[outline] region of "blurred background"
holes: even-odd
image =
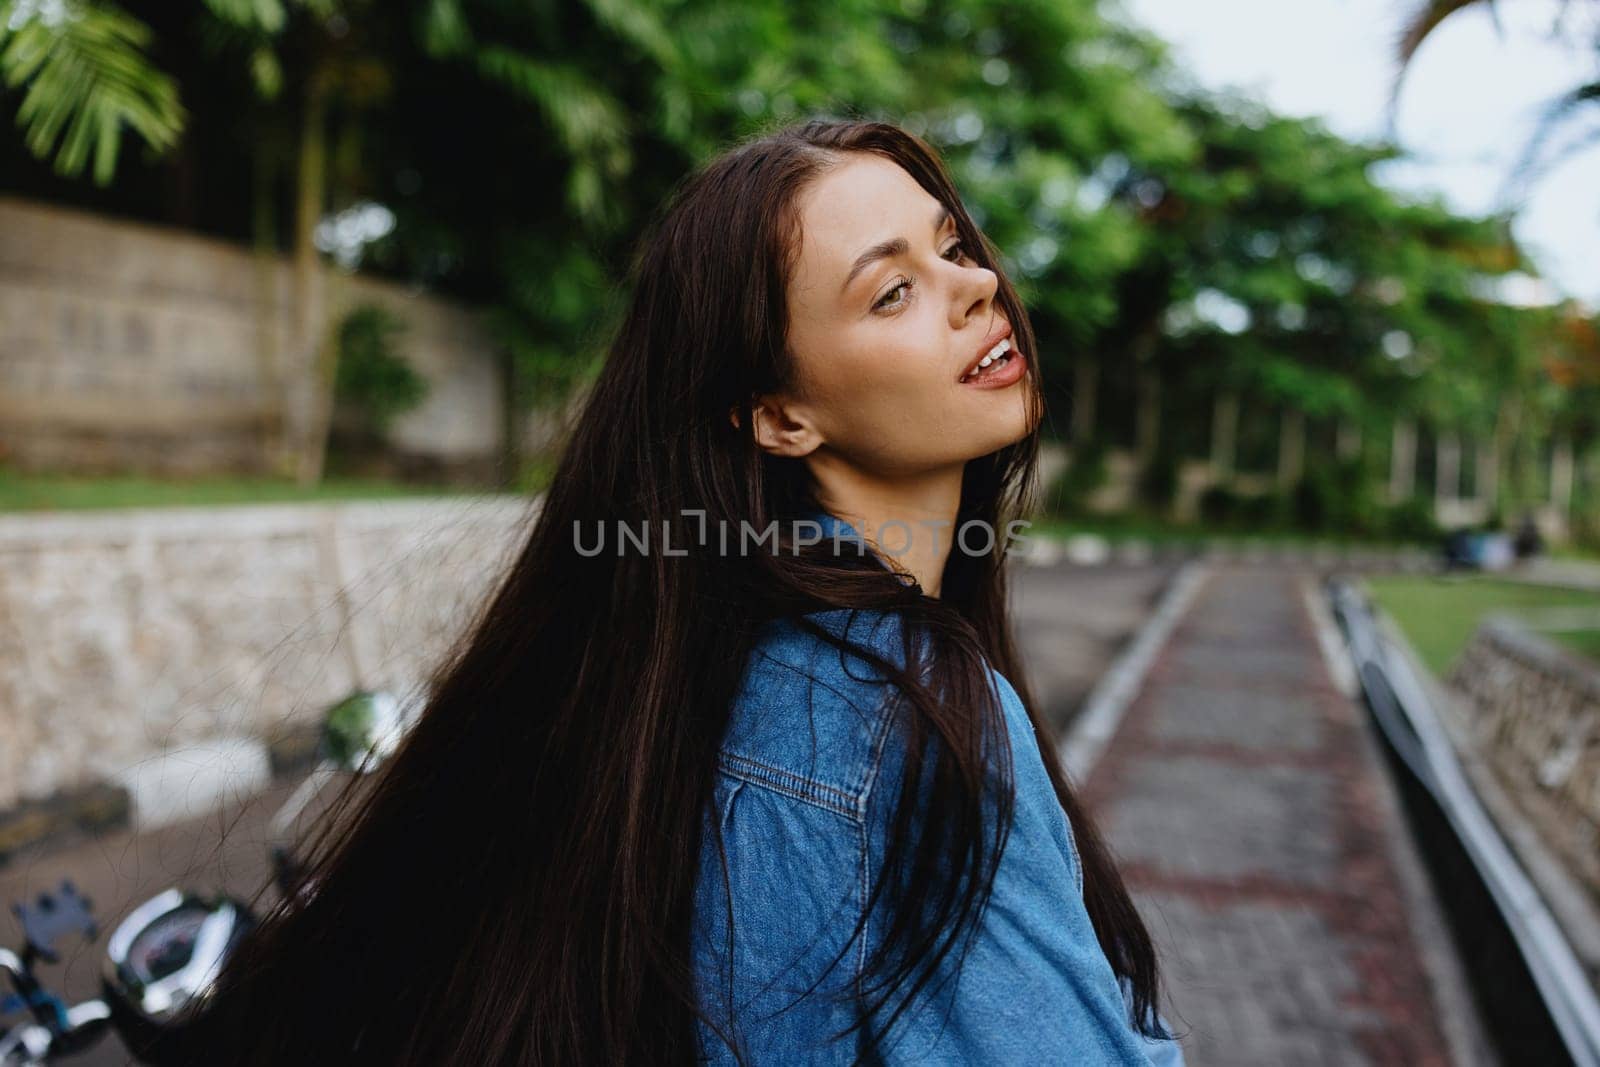
[[[74,876],[106,926],[172,882],[249,895],[268,877],[265,818],[326,751],[324,711],[354,692],[390,691],[408,708],[513,549],[617,322],[636,239],[677,182],[720,149],[772,125],[820,114],[893,120],[937,146],[1033,315],[1048,396],[1043,492],[1018,613],[1041,697],[1079,767],[1162,937],[1171,939],[1191,1063],[1598,1061],[1600,930],[1600,3],[1331,0],[767,3],[762,0],[204,0],[0,0],[0,558],[0,896],[29,897]],[[1228,812],[1234,834],[1182,871],[1136,858],[1184,810]],[[74,997],[94,996],[101,949],[77,948],[43,973]],[[1537,937],[1504,915],[1520,886],[1546,907]],[[1142,778],[1136,752],[1179,761]],[[25,1015],[25,998],[0,1004],[0,1029]],[[1235,867],[1205,865],[1243,841]],[[20,915],[0,944],[25,943]]]

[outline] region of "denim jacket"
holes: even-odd
[[[1048,779],[1031,722],[1009,681],[991,668],[1010,745],[1015,796],[1010,831],[975,936],[958,967],[955,954],[886,1034],[879,1025],[836,1037],[858,1021],[852,991],[883,931],[874,914],[856,936],[885,848],[902,758],[891,731],[890,683],[858,656],[847,656],[789,620],[778,620],[764,631],[745,669],[723,744],[708,816],[721,830],[722,852],[708,821],[695,894],[692,940],[694,978],[705,1018],[699,1027],[703,1060],[737,1063],[730,1041],[738,1045],[746,1063],[1129,1064],[1182,1067],[1178,1043],[1145,1038],[1131,1027],[1127,999],[1097,941],[1082,899],[1082,873],[1071,828]],[[891,662],[903,665],[897,615],[839,609],[808,616],[834,633],[866,645]],[[828,536],[859,537],[852,527],[828,514],[813,513]]]

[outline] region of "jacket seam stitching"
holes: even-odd
[[[884,686],[885,691],[870,711],[848,695],[821,678],[803,671],[788,662],[776,658],[758,648],[757,653],[777,666],[833,694],[853,710],[870,721],[876,716],[878,721],[872,722],[874,758],[863,772],[863,780],[852,790],[826,784],[806,776],[782,769],[725,748],[721,754],[727,758],[741,761],[770,772],[802,783],[801,788],[809,787],[831,793],[843,803],[852,806],[859,812],[864,811],[863,792],[876,773],[874,761],[882,756],[876,747],[881,745],[885,724],[883,714],[888,698],[893,694],[894,686],[888,679],[875,679],[876,683]]]
[[[723,752],[720,761],[722,770],[730,776],[830,811],[859,822],[858,806],[849,794],[806,778],[733,753]]]
[[[870,745],[871,756],[856,798],[862,817],[865,818],[869,798],[881,768],[886,740],[893,717],[890,706],[897,694],[895,687],[889,686],[880,700],[874,713],[877,717]]]
[[[861,856],[860,885],[862,893],[862,935],[857,954],[856,982],[858,990],[865,971],[871,929],[869,902],[871,898],[870,831],[867,820],[867,811],[870,797],[881,767],[886,742],[893,716],[890,706],[896,695],[896,689],[890,685],[879,702],[876,713],[879,719],[875,727],[871,748],[872,755],[857,803],[860,809]]]
[[[1069,843],[1074,863],[1074,871],[1076,886],[1080,899],[1083,895],[1083,867],[1081,854],[1076,839],[1076,831],[1070,819],[1063,810],[1063,818],[1066,824]]]
[[[861,903],[861,936],[856,955],[855,984],[858,997],[861,995],[867,955],[867,947],[870,937],[870,913],[868,909],[868,902],[870,898],[869,856],[870,846],[870,832],[866,822],[863,818],[857,822],[859,845],[859,866],[858,887]]]
[[[763,650],[757,649],[759,655],[781,668],[809,682],[830,692],[859,713],[870,714],[864,707],[851,697],[820,677],[808,673],[788,662],[772,656]],[[861,681],[870,681],[876,684],[886,684],[888,679],[853,679]],[[877,706],[881,707],[881,700]]]

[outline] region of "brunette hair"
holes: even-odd
[[[245,940],[190,1023],[208,1062],[242,1065],[299,1063],[474,1064],[693,1062],[699,1005],[689,959],[693,896],[716,760],[744,664],[763,623],[785,617],[880,666],[898,690],[904,711],[907,763],[880,885],[892,919],[861,986],[876,1027],[891,1024],[951,952],[961,953],[985,904],[1012,803],[1007,765],[994,791],[995,739],[1006,735],[986,663],[1010,680],[1047,739],[1008,626],[1003,536],[988,555],[951,552],[937,599],[873,559],[806,548],[721,555],[695,543],[700,523],[780,527],[818,506],[803,461],[773,456],[756,445],[748,416],[753,397],[794,382],[785,293],[801,241],[796,203],[802,188],[853,152],[890,158],[951,211],[968,254],[1000,278],[995,297],[1023,351],[1036,352],[1027,313],[932,147],[891,123],[817,118],[736,145],[684,180],[646,236],[632,265],[630,304],[518,557],[456,650],[438,670],[426,708],[378,779],[321,837],[309,858],[310,894],[281,902]],[[1039,750],[1079,844],[1086,908],[1114,972],[1131,987],[1134,1026],[1156,1034],[1157,968],[1151,941],[1108,853],[1066,780],[1052,744]],[[998,530],[1031,507],[1036,492],[1037,416],[1024,440],[967,462],[957,523],[982,519]],[[802,616],[835,607],[899,613],[906,626],[902,661],[844,642]],[[667,530],[685,553],[577,553],[573,530],[623,522]],[[1028,403],[1039,414],[1038,360]]]

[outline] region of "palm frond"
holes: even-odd
[[[420,18],[420,35],[425,50],[435,58],[456,57],[466,54],[472,47],[473,37],[459,0],[429,0]]]
[[[1397,59],[1401,65],[1409,63],[1422,44],[1447,18],[1464,9],[1486,7],[1498,30],[1503,33],[1495,0],[1429,0],[1403,24],[1397,43]]]
[[[271,35],[278,33],[285,25],[286,12],[281,0],[205,0],[206,6],[216,18],[239,29]]]
[[[1500,25],[1495,0],[1425,0],[1410,13],[1402,24],[1395,43],[1396,67],[1391,84],[1386,111],[1390,138],[1394,136],[1395,122],[1399,95],[1405,75],[1422,43],[1449,17],[1464,9],[1486,6],[1499,31]]]
[[[283,79],[282,67],[275,52],[269,46],[263,45],[256,48],[250,56],[250,67],[252,79],[257,91],[263,99],[272,100],[276,98],[282,87]]]
[[[630,0],[586,0],[586,4],[597,21],[619,38],[635,45],[660,64],[670,67],[677,57],[677,46],[673,37],[653,7]]]
[[[16,114],[27,148],[39,159],[54,157],[54,168],[63,175],[77,177],[92,161],[94,180],[104,186],[114,174],[122,130],[130,127],[158,152],[176,143],[186,118],[174,80],[152,64],[144,53],[152,34],[147,26],[110,4],[71,3],[66,0],[0,0],[0,79],[8,89],[28,87]]]
[[[524,53],[499,46],[483,46],[475,56],[479,72],[488,79],[500,84],[539,109],[559,139],[562,150],[574,163],[569,188],[569,205],[588,221],[602,221],[605,216],[604,184],[624,177],[632,167],[628,119],[619,101],[580,70],[570,64],[545,62]]]
[[[1579,137],[1546,158],[1545,151],[1556,132],[1567,125],[1579,110],[1600,105],[1600,81],[1595,81],[1572,90],[1553,100],[1544,110],[1516,165],[1500,189],[1499,198],[1503,204],[1524,194],[1530,185],[1568,158],[1600,142],[1600,129]]]

